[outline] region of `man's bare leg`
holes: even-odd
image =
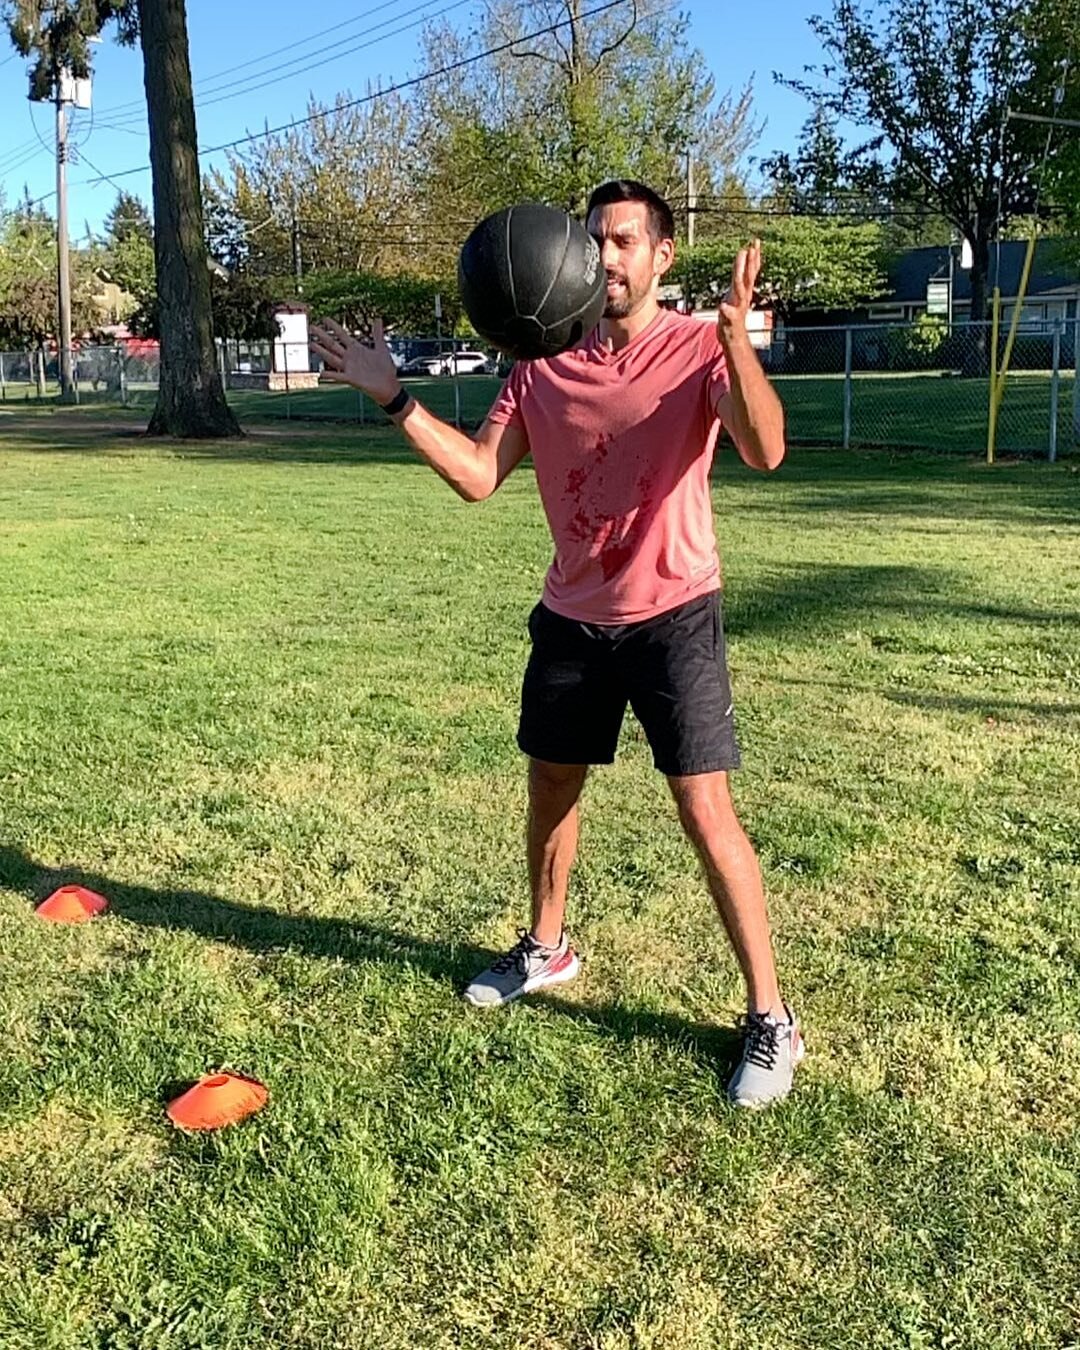
[[[748,1010],[787,1018],[777,981],[759,863],[753,848],[736,815],[726,772],[668,778],[683,827],[704,864],[708,885],[746,983]]]
[[[578,801],[588,771],[585,765],[566,766],[530,759],[528,783],[529,805],[526,833],[528,863],[532,902],[532,930],[522,933],[517,944],[473,980],[464,992],[465,1000],[479,1007],[499,1007],[522,995],[572,979],[580,969],[576,954],[562,936],[569,876],[575,858],[578,834]]]
[[[569,877],[576,853],[578,838],[578,802],[588,771],[586,765],[560,765],[530,758],[528,778],[527,854],[532,903],[532,936],[545,947],[555,947],[561,941]]]

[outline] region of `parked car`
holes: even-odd
[[[482,352],[473,350],[464,350],[453,353],[448,352],[440,354],[417,357],[403,365],[400,374],[408,375],[444,376],[452,374],[455,366],[458,374],[485,374],[494,373],[496,363]]]

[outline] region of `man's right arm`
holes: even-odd
[[[527,436],[520,426],[486,420],[475,439],[436,417],[411,396],[399,412],[390,415],[416,451],[466,501],[479,501],[491,495],[508,474],[529,452]],[[374,321],[371,346],[357,341],[341,326],[329,320],[312,326],[312,346],[325,364],[324,374],[332,381],[354,385],[382,405],[391,403],[402,390],[397,371],[384,340],[381,320]]]
[[[527,435],[521,427],[486,420],[474,439],[435,416],[412,397],[404,409],[391,418],[403,431],[408,441],[426,462],[466,501],[480,501],[491,495],[515,466],[529,453]]]

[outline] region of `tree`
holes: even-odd
[[[153,225],[146,207],[137,196],[121,191],[113,208],[105,220],[104,233],[99,245],[99,265],[103,273],[133,298],[133,311],[127,317],[139,332],[156,331],[156,280]]]
[[[161,372],[156,406],[147,429],[149,433],[193,437],[235,436],[241,433],[226,399],[218,368],[213,337],[209,269],[203,223],[195,121],[184,0],[137,0],[149,126],[154,208],[157,317],[161,348]]]
[[[1012,216],[1031,210],[1035,199],[1035,176],[1040,150],[1030,125],[1005,118],[1014,91],[1034,76],[1039,60],[1038,41],[1029,21],[1032,0],[898,0],[877,10],[855,0],[834,0],[832,17],[816,16],[809,21],[829,57],[829,64],[812,71],[818,82],[781,78],[781,82],[806,95],[823,114],[865,126],[877,137],[864,149],[893,157],[877,170],[893,180],[893,188],[908,204],[939,211],[972,246],[971,319],[986,318],[991,242]]]
[[[531,198],[557,203],[580,217],[592,186],[616,175],[640,178],[677,201],[686,197],[687,156],[692,155],[698,192],[715,193],[737,176],[742,157],[756,138],[749,89],[719,96],[700,53],[688,46],[688,21],[647,0],[592,14],[584,0],[541,0],[526,7],[503,0],[488,0],[476,33],[466,37],[447,24],[433,25],[426,33],[426,71],[439,73],[417,93],[422,177],[420,200],[431,238],[445,236],[444,220],[470,222],[513,201]],[[461,69],[446,69],[476,54],[476,50],[502,49]]]
[[[184,0],[52,0],[47,8],[38,0],[5,0],[4,12],[13,42],[22,54],[36,56],[32,77],[36,92],[48,96],[66,69],[81,77],[89,73],[89,41],[112,19],[118,23],[121,42],[141,42],[149,122],[155,229],[156,295],[162,358],[158,398],[147,432],[188,437],[228,436],[241,434],[226,400],[215,359],[207,253],[204,235]]]
[[[0,222],[0,342],[9,347],[43,349],[56,338],[58,319],[56,301],[57,242],[55,222],[39,207],[24,203]],[[93,302],[94,281],[90,255],[72,250],[72,322],[75,333],[91,332],[99,318]]]
[[[851,224],[844,221],[806,217],[763,217],[751,220],[762,241],[763,267],[757,289],[781,314],[789,314],[800,308],[827,309],[851,307],[884,293],[883,257],[880,228],[873,224]],[[730,281],[732,262],[746,238],[741,232],[728,238],[679,249],[668,277],[682,285],[696,304],[714,305]]]
[[[1058,118],[1067,124],[1055,127],[1040,123],[1033,125],[1043,141],[1046,168],[1040,182],[1042,202],[1053,211],[1055,233],[1065,236],[1061,246],[1064,254],[1080,265],[1080,127],[1074,124],[1080,120],[1080,0],[1035,0],[1029,22],[1035,41],[1036,58],[1030,79],[1016,91],[1012,106],[1020,112]]]
[[[884,249],[891,254],[930,244],[946,245],[952,237],[952,227],[938,212],[911,201],[918,196],[900,166],[883,164],[878,156],[882,140],[881,136],[851,151],[837,134],[832,117],[821,107],[816,107],[802,128],[796,152],[776,152],[761,161],[761,169],[771,182],[770,197],[777,206],[796,215],[828,216],[853,222],[880,221]]]
[[[215,169],[205,183],[208,236],[213,256],[230,270],[280,276],[291,274],[302,284],[303,274],[313,270],[375,267],[391,271],[412,265],[417,251],[414,225],[416,180],[412,107],[399,94],[383,93],[355,107],[347,94],[340,94],[332,105],[310,102],[307,122],[280,135],[263,138],[229,157],[227,173]]]

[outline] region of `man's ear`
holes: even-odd
[[[662,277],[671,267],[675,258],[675,242],[671,239],[661,239],[654,252],[654,273],[657,278]]]

